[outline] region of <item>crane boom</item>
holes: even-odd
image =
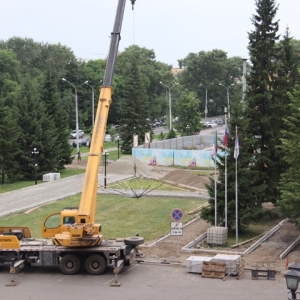
[[[52,239],[54,244],[69,247],[96,246],[102,243],[101,224],[95,224],[95,218],[96,204],[98,185],[98,171],[103,150],[103,145],[109,109],[112,99],[112,83],[118,51],[121,30],[125,7],[126,0],[119,0],[115,20],[113,31],[111,34],[111,39],[108,57],[102,86],[101,86],[93,132],[93,134],[90,145],[90,149],[80,202],[78,210],[63,210],[61,213],[61,229]],[[75,223],[67,228],[63,226],[64,219],[74,215]],[[133,8],[136,0],[130,0]],[[44,232],[43,236],[45,237],[51,233]]]

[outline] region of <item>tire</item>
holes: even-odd
[[[100,275],[104,273],[106,269],[107,265],[105,258],[101,255],[91,255],[86,259],[85,264],[85,268],[87,272],[91,275]]]
[[[136,236],[134,237],[128,237],[124,239],[124,241],[125,245],[129,245],[134,246],[140,245],[144,243],[144,239],[145,238]]]
[[[80,260],[77,256],[70,254],[66,254],[68,255],[63,256],[60,262],[60,269],[62,273],[68,275],[72,275],[77,274],[80,269],[81,265]]]

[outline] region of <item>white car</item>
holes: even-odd
[[[203,127],[206,128],[213,128],[218,127],[218,124],[211,122],[206,122],[202,123]]]
[[[77,137],[77,131],[75,130],[73,130],[70,134],[70,138],[72,139],[76,139]],[[78,135],[79,138],[83,138],[84,136],[84,131],[80,130],[78,130]]]
[[[108,142],[112,141],[112,138],[110,134],[106,134],[104,138],[104,142]]]

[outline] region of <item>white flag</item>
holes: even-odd
[[[234,152],[234,158],[237,159],[239,155],[239,138],[237,133],[236,135],[235,145]]]

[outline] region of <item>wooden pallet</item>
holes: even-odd
[[[211,262],[203,262],[202,271],[202,277],[205,278],[214,278],[223,279],[225,276],[226,265],[225,263]]]
[[[225,272],[221,272],[207,271],[202,271],[202,278],[214,278],[223,279],[225,276]]]
[[[236,278],[237,280],[240,279],[243,274],[244,274],[245,270],[245,260],[243,259],[241,259],[237,265],[237,276]]]

